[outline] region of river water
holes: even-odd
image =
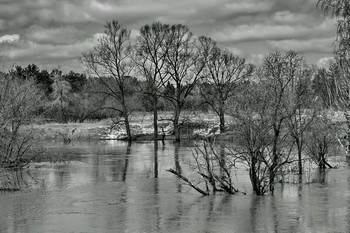
[[[191,154],[191,145],[176,146],[168,141],[165,146],[160,144],[156,150],[153,143],[136,143],[129,147],[127,143],[114,141],[99,142],[65,145],[58,143],[48,143],[45,147],[54,154],[60,154],[67,158],[71,158],[71,162],[51,163],[37,163],[19,174],[11,174],[9,179],[15,179],[23,191],[13,192],[0,192],[0,232],[8,233],[83,232],[210,232],[350,232],[350,169],[345,166],[322,173],[315,172],[311,179],[324,181],[301,185],[291,184],[277,185],[274,196],[259,197],[252,194],[247,172],[243,169],[237,172],[235,179],[240,190],[247,192],[247,194],[226,195],[222,194],[204,197],[189,188],[171,174],[165,171],[169,168],[182,169],[184,173],[189,171],[187,167]]]

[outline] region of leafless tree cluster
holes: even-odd
[[[248,166],[253,189],[258,195],[262,195],[269,190],[273,192],[277,175],[284,166],[291,163],[298,162],[298,170],[300,175],[303,172],[302,165],[303,158],[302,153],[306,146],[307,134],[311,133],[311,126],[318,111],[317,106],[309,106],[310,101],[313,101],[313,97],[308,88],[312,73],[309,67],[307,67],[303,58],[294,52],[290,51],[285,53],[277,52],[273,52],[264,57],[262,66],[257,71],[252,82],[241,96],[234,113],[236,124],[234,128],[236,142],[233,146],[233,150],[239,152],[241,160]]]
[[[326,14],[331,13],[332,17],[337,18],[337,27],[335,44],[334,61],[332,65],[326,70],[324,75],[333,81],[334,85],[333,91],[332,93],[335,97],[335,106],[337,110],[343,111],[346,119],[347,131],[347,152],[350,152],[350,105],[350,37],[350,33],[349,29],[350,23],[350,5],[349,1],[345,0],[318,0],[317,6]]]
[[[194,162],[191,164],[192,170],[198,174],[198,180],[200,181],[195,184],[183,175],[180,171],[172,169],[168,169],[167,171],[172,173],[182,180],[190,186],[199,192],[204,195],[208,195],[211,193],[221,192],[225,192],[229,194],[236,194],[239,190],[235,186],[233,181],[233,177],[235,169],[235,158],[231,156],[227,156],[225,153],[225,147],[222,145],[218,147],[215,143],[209,142],[205,142],[201,145],[197,145],[194,150],[193,153]],[[205,188],[201,188],[199,184],[204,183]]]
[[[200,86],[201,91],[207,102],[220,118],[221,131],[223,132],[225,127],[225,109],[228,99],[232,97],[237,83],[250,77],[254,66],[246,64],[245,60],[234,55],[230,51],[222,49],[212,39],[203,37],[196,38],[188,27],[180,24],[174,25],[163,24],[158,22],[141,27],[139,36],[134,41],[130,37],[130,31],[120,25],[118,21],[113,21],[105,25],[105,35],[99,39],[99,43],[91,52],[83,54],[81,61],[105,87],[101,93],[113,98],[115,105],[114,109],[120,112],[124,119],[129,141],[132,139],[128,117],[133,108],[127,105],[128,90],[131,84],[127,82],[134,77],[144,82],[140,88],[131,91],[141,93],[149,102],[152,107],[153,115],[154,139],[158,140],[158,108],[160,98],[166,99],[173,109],[173,115],[171,119],[174,129],[175,140],[180,141],[181,128],[180,117],[187,98]]]
[[[229,101],[232,100],[237,90],[237,86],[241,83],[248,80],[251,76],[254,69],[253,65],[246,63],[245,59],[234,55],[229,50],[220,48],[214,40],[206,37],[199,37],[200,45],[200,53],[204,60],[203,81],[200,87],[200,92],[202,97],[205,101],[218,116],[220,123],[220,131],[221,133],[225,132],[225,115],[227,112]]]
[[[233,142],[225,144],[230,153],[218,154],[215,148],[206,144],[196,148],[194,155],[197,172],[205,184],[205,189],[200,188],[176,170],[168,170],[203,194],[224,190],[229,193],[237,192],[231,180],[231,168],[238,162],[245,164],[249,170],[249,174],[254,192],[259,195],[274,191],[274,185],[286,165],[297,163],[298,174],[302,174],[306,154],[321,167],[332,167],[326,160],[329,147],[336,136],[331,122],[324,117],[325,107],[335,106],[344,110],[350,128],[350,118],[348,113],[350,100],[347,44],[348,6],[347,1],[337,1],[339,6],[334,5],[334,1],[320,0],[319,5],[327,12],[330,8],[339,19],[338,32],[338,49],[336,61],[329,69],[321,69],[308,65],[303,57],[292,51],[284,52],[274,51],[264,57],[260,66],[255,67],[229,51],[220,47],[214,40],[202,36],[198,38],[184,25],[171,25],[158,23],[142,26],[136,39],[130,38],[130,31],[115,21],[106,24],[105,33],[93,51],[83,54],[82,61],[104,87],[100,92],[113,100],[110,107],[119,112],[124,121],[129,141],[132,140],[129,118],[133,105],[129,98],[131,92],[138,92],[152,105],[153,117],[154,139],[158,141],[158,112],[160,99],[166,99],[173,109],[172,119],[176,141],[180,141],[181,127],[179,120],[186,100],[194,91],[198,91],[204,101],[219,117],[220,133],[227,132],[226,114],[231,116],[233,121],[230,126],[233,135]],[[144,82],[137,88],[132,88],[132,82],[135,78]]]
[[[20,133],[23,126],[33,122],[36,116],[36,111],[40,108],[41,102],[41,96],[33,81],[31,80],[22,80],[12,76],[0,74],[0,167],[17,168],[25,165],[30,162],[31,158],[28,153],[33,145],[31,140],[32,136],[30,132],[26,134]]]
[[[197,149],[194,157],[197,165],[195,169],[211,186],[214,192],[217,184],[229,183],[232,187],[231,179],[227,178],[232,174],[227,172],[225,177],[219,175],[213,171],[228,171],[227,167],[231,168],[236,164],[244,164],[248,169],[251,182],[254,192],[258,195],[263,195],[269,192],[273,193],[275,183],[281,179],[281,174],[285,174],[285,166],[296,163],[299,175],[303,174],[303,162],[310,158],[320,167],[331,166],[326,160],[328,149],[336,138],[335,132],[331,122],[323,115],[324,111],[310,88],[310,83],[316,71],[313,67],[308,66],[303,57],[292,51],[283,53],[276,50],[265,56],[262,65],[251,74],[251,78],[247,80],[239,93],[234,96],[225,109],[234,120],[231,125],[232,141],[225,141],[226,152],[219,157],[212,145],[209,150],[205,144],[201,150]],[[199,162],[198,157],[204,162]]]

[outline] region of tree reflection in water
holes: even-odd
[[[18,169],[20,170],[4,169],[0,169],[0,191],[18,191],[32,187],[38,183],[31,175],[29,171],[30,170],[26,170]]]
[[[154,141],[154,178],[158,178],[158,141]]]
[[[125,157],[124,164],[123,172],[122,181],[125,181],[126,179],[127,172],[129,161],[129,157],[131,153],[131,142],[128,142],[126,153]]]

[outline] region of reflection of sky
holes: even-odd
[[[171,144],[167,144],[164,149],[159,145],[158,156],[159,178],[154,179],[154,170],[153,144],[134,144],[129,157],[126,182],[121,181],[125,166],[126,144],[106,144],[99,145],[85,145],[81,160],[62,164],[42,164],[42,167],[32,172],[32,176],[38,179],[46,179],[47,189],[11,193],[0,193],[0,232],[141,232],[285,232],[349,232],[350,228],[348,222],[350,215],[350,170],[342,168],[330,170],[323,174],[326,184],[316,183],[302,186],[285,184],[284,186],[276,185],[275,196],[258,197],[250,194],[251,187],[247,184],[248,195],[239,194],[235,195],[218,194],[208,197],[202,197],[164,170],[175,166],[175,147]],[[190,155],[190,149],[179,148],[179,160],[184,172],[188,172],[184,164]],[[237,179],[245,185],[247,180],[247,173],[238,173]]]
[[[39,168],[40,178],[45,180],[45,183],[48,188],[64,188],[94,184],[102,182],[122,181],[125,171],[127,180],[134,180],[146,178],[152,178],[154,175],[154,147],[153,143],[141,143],[133,144],[130,150],[130,155],[127,154],[127,144],[123,142],[111,141],[106,141],[100,144],[72,145],[63,148],[61,144],[56,148],[59,152],[54,152],[63,156],[68,155],[75,152],[79,153],[79,161],[72,161],[68,163],[39,164],[35,166]],[[158,152],[158,172],[160,176],[172,177],[173,176],[164,170],[174,167],[174,147],[171,145],[165,146],[159,145]],[[180,149],[179,158],[181,163],[185,162],[189,157],[189,148]],[[49,149],[54,150],[51,144]]]

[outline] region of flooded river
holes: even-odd
[[[174,168],[188,171],[188,161],[191,157],[191,145],[176,146],[169,142],[155,149],[153,143],[136,143],[129,147],[127,143],[114,141],[97,142],[66,145],[55,143],[45,145],[48,152],[63,154],[67,158],[72,158],[70,162],[56,163],[38,163],[31,165],[29,169],[19,174],[12,174],[23,190],[16,192],[0,192],[0,232],[4,233],[89,232],[93,233],[104,232],[261,232],[350,232],[350,170],[345,166],[327,171],[325,174],[312,174],[318,179],[324,180],[324,182],[299,186],[294,184],[276,185],[275,196],[258,197],[252,194],[247,172],[243,170],[238,172],[235,179],[240,190],[248,192],[246,194],[228,195],[222,194],[204,197],[192,190],[165,170],[169,168]]]

